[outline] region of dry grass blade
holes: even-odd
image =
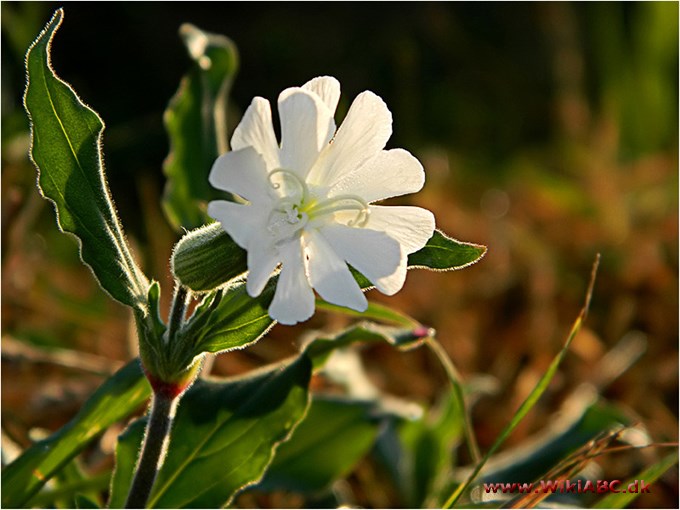
[[[603,432],[570,455],[561,461],[540,479],[543,480],[549,480],[557,482],[569,480],[582,470],[592,459],[604,453],[612,442],[618,439],[624,428],[620,428],[612,431]],[[533,508],[553,493],[549,490],[544,491],[532,492],[525,495],[515,498],[502,507],[506,508]]]

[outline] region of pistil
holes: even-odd
[[[368,222],[370,210],[367,202],[357,195],[341,195],[323,200],[313,198],[306,183],[293,171],[285,169],[277,169],[269,173],[268,179],[275,194],[275,203],[269,216],[268,229],[272,235],[278,238],[278,242],[291,238],[303,229],[310,221],[320,219],[341,212],[356,212],[355,217],[346,223],[350,227],[364,227]]]

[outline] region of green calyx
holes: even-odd
[[[191,385],[200,371],[203,355],[196,355],[191,338],[182,333],[181,327],[188,297],[188,293],[185,288],[179,287],[175,294],[169,322],[167,326],[161,320],[159,310],[160,287],[158,282],[153,282],[148,293],[149,312],[144,316],[136,312],[136,321],[139,339],[140,356],[144,371],[155,392],[178,395]]]
[[[171,260],[171,265],[173,274],[180,284],[195,292],[207,292],[223,285],[244,274],[247,270],[247,255],[245,250],[238,246],[224,230],[219,223],[211,223],[187,233],[175,246]]]

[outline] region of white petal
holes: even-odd
[[[326,144],[335,128],[331,112],[317,95],[299,88],[290,88],[283,91],[279,96],[278,105],[281,124],[281,139],[280,160],[281,167],[296,172],[303,180],[307,175],[308,171],[316,161],[321,150]]]
[[[266,99],[259,97],[255,97],[246,111],[241,121],[234,131],[231,141],[232,150],[237,150],[252,146],[263,158],[268,169],[272,170],[279,167],[278,146],[273,126],[270,104]]]
[[[209,175],[209,181],[212,186],[238,195],[252,202],[271,202],[268,192],[270,188],[265,163],[261,155],[252,147],[242,149],[228,152],[217,158]]]
[[[403,253],[407,255],[415,252],[421,249],[433,235],[435,227],[435,219],[433,214],[428,210],[422,208],[410,206],[369,206],[370,214],[366,228],[385,232],[400,243]]]
[[[315,93],[329,109],[332,115],[335,113],[340,95],[340,83],[336,78],[328,76],[320,76],[309,81],[302,86],[303,89]]]
[[[364,228],[357,228],[334,224],[323,227],[321,231],[335,252],[372,282],[383,293],[391,295],[400,290],[403,285],[406,274],[406,255],[402,253],[399,243],[390,237],[386,233]]]
[[[301,242],[298,240],[294,240],[281,247],[282,267],[274,297],[269,309],[269,316],[283,324],[290,325],[304,321],[311,317],[314,311],[314,294],[305,274]]]
[[[423,168],[419,161],[407,151],[399,148],[387,151],[382,151],[354,171],[343,175],[335,182],[327,182],[330,188],[328,193],[330,197],[345,194],[352,194],[357,195],[370,202],[417,192],[423,187],[425,179]]]
[[[218,200],[209,202],[207,211],[209,216],[220,222],[222,227],[240,247],[247,249],[251,236],[261,228],[262,220],[255,207],[248,205],[243,205],[222,200]]]
[[[323,299],[330,303],[350,308],[361,312],[366,310],[368,303],[358,284],[352,275],[346,263],[335,253],[322,234],[317,231],[312,230],[305,233],[304,237],[305,247],[305,253],[308,258],[307,264],[310,281],[313,287]]]
[[[251,237],[250,242],[247,248],[247,262],[249,271],[246,284],[246,288],[249,295],[253,297],[259,296],[281,259],[271,240],[262,233],[262,229],[267,227],[261,227],[256,234]]]
[[[346,117],[337,132],[332,142],[324,151],[309,175],[309,182],[320,186],[324,186],[337,181],[345,174],[352,172],[377,155],[384,147],[392,133],[392,115],[381,98],[369,91],[365,91],[357,96],[350,108]]]

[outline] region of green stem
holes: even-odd
[[[462,412],[464,421],[464,433],[466,444],[472,460],[476,464],[480,462],[482,457],[474,433],[470,416],[470,411],[467,406],[462,385],[462,379],[445,350],[432,336],[427,339],[428,345],[439,361],[444,369],[447,375]]]
[[[153,397],[150,414],[148,420],[142,449],[132,484],[124,508],[145,508],[147,502],[157,474],[163,463],[169,441],[171,427],[179,398],[166,395],[162,392],[156,392]]]

